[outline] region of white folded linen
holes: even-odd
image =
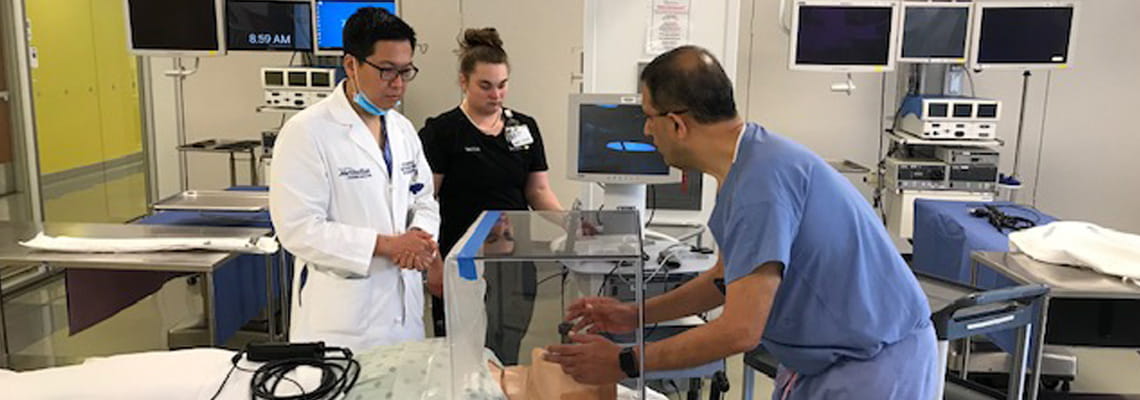
[[[81,253],[132,253],[193,250],[206,250],[262,254],[276,253],[279,246],[275,238],[269,237],[245,238],[213,238],[209,237],[191,238],[78,238],[62,236],[56,237],[49,236],[41,232],[31,240],[20,242],[23,246],[39,250]]]
[[[1009,235],[1011,251],[1021,252],[1036,260],[1049,263],[1075,266],[1088,268],[1104,274],[1122,278],[1133,283],[1140,284],[1140,235],[1126,233],[1117,231],[1086,222],[1070,221],[1058,221],[1041,226],[1014,232]]]

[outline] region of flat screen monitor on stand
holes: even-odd
[[[372,7],[383,8],[395,15],[399,15],[399,9],[396,0],[315,0],[313,28],[315,32],[315,54],[321,56],[340,56],[344,54],[343,39],[342,35],[344,26],[348,19],[359,9],[363,7]]]
[[[604,183],[605,187],[604,202],[600,208],[609,209],[635,209],[640,211],[642,223],[646,223],[646,184],[676,183],[681,181],[681,171],[667,165],[649,138],[644,135],[645,116],[641,108],[640,96],[633,94],[576,94],[570,96],[569,113],[568,179],[579,181]]]
[[[881,72],[894,70],[897,32],[895,28],[898,12],[898,2],[890,1],[802,0],[794,2],[790,49],[789,66],[791,70],[835,72]]]
[[[974,28],[971,63],[974,70],[1005,69],[1021,70],[1034,69],[1063,69],[1071,66],[1074,47],[1078,7],[1076,2],[1043,2],[1021,3],[993,2],[978,4],[974,16]]]

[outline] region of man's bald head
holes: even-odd
[[[649,93],[652,107],[661,112],[676,112],[685,111],[696,121],[703,124],[726,121],[737,117],[732,84],[720,64],[710,52],[697,46],[682,46],[660,55],[644,68],[639,80]]]

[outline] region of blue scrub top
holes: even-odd
[[[882,349],[930,326],[928,304],[918,282],[898,253],[877,215],[858,191],[845,178],[804,146],[769,132],[756,124],[748,124],[741,136],[734,162],[719,192],[709,224],[725,262],[725,280],[730,284],[768,262],[780,262],[785,269],[760,343],[786,367],[803,375],[816,375],[841,359],[868,360],[874,358]]]

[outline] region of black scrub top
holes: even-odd
[[[527,179],[532,172],[546,171],[548,167],[542,138],[535,119],[511,109],[512,118],[528,127],[534,141],[528,146],[513,148],[506,139],[505,127],[513,122],[505,118],[504,127],[497,136],[486,135],[470,121],[459,107],[428,119],[419,133],[427,159],[433,172],[444,176],[438,191],[442,219],[439,242],[445,256],[484,210],[529,210],[525,191]]]

